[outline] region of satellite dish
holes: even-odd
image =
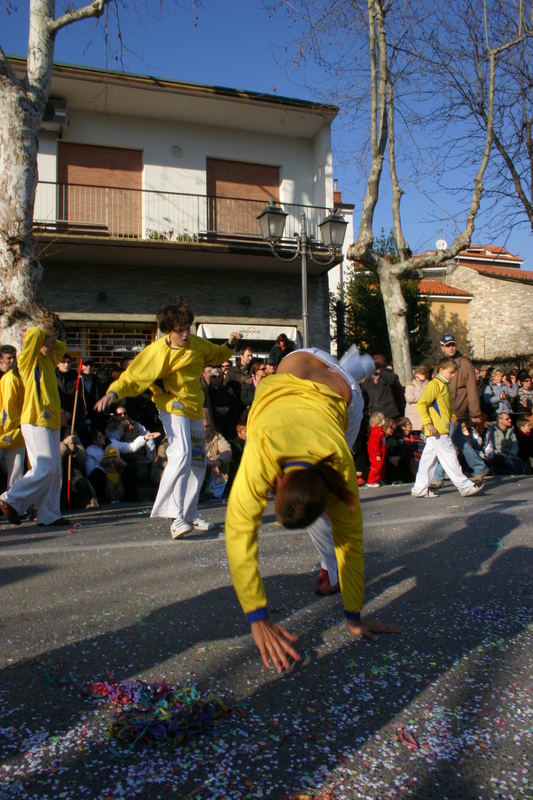
[[[443,239],[438,239],[436,243],[436,247],[438,251],[444,251],[448,248],[447,242]]]

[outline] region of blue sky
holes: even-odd
[[[197,83],[226,86],[308,99],[322,98],[328,79],[312,64],[296,70],[290,67],[287,46],[294,35],[283,20],[269,18],[261,0],[232,0],[231,4],[216,0],[204,0],[197,9],[193,0],[178,2],[167,0],[162,5],[154,0],[145,3],[152,11],[142,15],[134,10],[122,13],[121,30],[126,49],[123,66],[127,72],[153,75]],[[429,220],[431,206],[437,209],[440,203],[453,216],[459,209],[449,198],[441,199],[438,193],[429,195],[415,185],[409,185],[406,175],[406,195],[401,206],[405,235],[414,252],[433,247],[437,239],[444,238],[451,243],[455,233],[451,222]],[[97,67],[107,66],[102,21],[87,20],[59,32],[56,42],[55,57],[57,61]],[[364,191],[364,183],[351,158],[353,138],[346,121],[341,114],[333,126],[334,173],[345,201],[355,203],[355,231]],[[27,14],[28,0],[17,0],[18,10],[7,15],[4,2],[0,10],[0,44],[9,54],[26,55],[28,29]],[[503,246],[524,259],[524,268],[533,269],[533,237],[526,226],[512,231],[507,239],[494,240],[485,230],[480,216],[472,242]],[[385,184],[381,194],[380,210],[376,217],[376,233],[382,225],[387,232],[391,227],[389,195]],[[108,50],[107,65],[112,69],[121,69],[122,65],[113,42]],[[61,11],[62,3],[58,0],[56,10]]]

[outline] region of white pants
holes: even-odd
[[[7,479],[7,488],[8,490],[23,477],[24,473],[25,453],[25,447],[23,446],[16,448],[0,448],[0,461],[3,457],[6,465]]]
[[[457,452],[448,434],[437,436],[427,436],[412,491],[412,495],[422,495],[427,491],[432,480],[438,463],[439,462],[454,485],[461,492],[475,485],[463,473],[457,456]]]
[[[50,524],[61,517],[60,498],[62,476],[60,450],[60,429],[49,429],[44,427],[27,424],[21,424],[21,431],[25,441],[29,462],[31,467],[15,485],[2,495],[2,499],[8,503],[20,514],[26,513],[27,509],[32,505],[37,507],[37,522],[45,525]]]
[[[192,523],[197,514],[198,499],[206,471],[205,446],[205,436],[203,420],[192,420],[186,417],[160,411],[160,417],[168,440],[167,463],[162,475],[157,495],[150,516],[184,520]]]
[[[315,347],[304,350],[293,351],[299,353],[307,351],[328,365],[330,369],[342,375],[352,390],[352,398],[347,408],[348,418],[348,426],[345,434],[348,444],[351,449],[357,437],[362,419],[364,403],[358,380],[364,377],[357,369],[350,370],[351,365],[360,367],[361,361],[356,350],[351,349],[340,362],[332,355]],[[312,542],[320,557],[321,568],[327,569],[331,586],[338,582],[338,570],[332,532],[332,525],[328,516],[324,512],[307,530]],[[366,371],[375,369],[373,360],[368,356],[369,361],[366,365]],[[357,487],[352,487],[354,492],[358,492]],[[290,358],[289,354],[284,358]]]

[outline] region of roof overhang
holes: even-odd
[[[291,273],[296,274],[301,272],[301,260],[297,258],[291,261],[279,261],[265,243],[239,242],[185,243],[130,239],[113,239],[65,234],[40,233],[36,235],[36,249],[38,257],[44,266],[55,263],[104,265],[109,266],[144,266],[153,269],[161,267],[192,268],[255,272]],[[334,264],[342,262],[342,253],[331,263],[319,263],[307,258],[307,271],[309,275],[320,275],[328,272]]]
[[[339,110],[334,106],[231,88],[193,84],[158,78],[57,63],[54,64],[50,96],[65,99],[69,110],[95,111],[109,115],[131,116],[234,129],[310,139],[325,125],[330,125]],[[26,72],[26,59],[18,57],[10,57],[10,62],[20,77]]]

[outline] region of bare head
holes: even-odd
[[[426,365],[418,365],[413,368],[413,374],[415,378],[421,381],[429,379],[429,371]]]
[[[54,328],[50,326],[43,326],[42,329],[46,336],[44,343],[40,350],[41,354],[46,357],[52,354],[55,349],[57,342],[57,334]]]
[[[159,329],[164,333],[169,335],[172,346],[177,347],[183,347],[188,345],[190,334],[190,329],[195,317],[190,307],[183,297],[176,297],[168,303],[161,306],[157,314],[157,321]]]
[[[59,372],[64,373],[70,371],[72,361],[71,356],[66,352],[62,357],[57,366]]]
[[[253,348],[247,344],[240,352],[240,362],[242,366],[248,366],[251,362],[253,358]]]
[[[12,369],[16,359],[17,350],[11,345],[4,345],[0,347],[0,371],[3,373],[7,372]]]
[[[275,503],[276,518],[280,524],[289,529],[305,528],[314,522],[324,511],[328,495],[333,494],[345,503],[353,511],[355,507],[356,496],[350,491],[343,478],[334,468],[334,457],[331,455],[306,468],[286,470],[278,479],[276,488]]]

